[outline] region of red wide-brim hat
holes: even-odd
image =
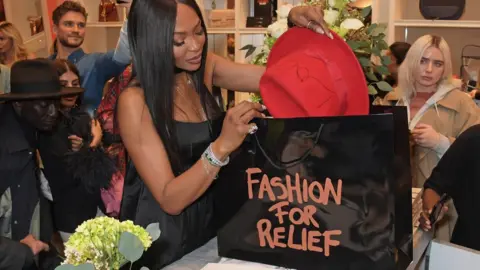
[[[282,35],[275,43],[269,55],[266,70],[260,81],[260,92],[262,99],[270,114],[276,118],[314,117],[355,115],[369,115],[369,102],[367,82],[359,62],[351,49],[345,41],[333,32],[333,39],[304,28],[294,27]]]

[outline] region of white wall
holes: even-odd
[[[24,41],[31,39],[31,33],[29,21],[27,19],[28,16],[42,16],[41,7],[41,0],[4,0],[4,3],[6,11],[7,20],[14,24],[18,29],[23,37]]]

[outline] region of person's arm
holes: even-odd
[[[210,52],[207,57],[207,65],[212,65],[213,75],[213,79],[212,77],[213,84],[219,87],[236,91],[245,92],[258,92],[260,80],[265,71],[265,67],[249,64],[242,64],[233,62],[215,54]]]
[[[121,92],[118,101],[117,116],[121,138],[141,178],[163,210],[169,214],[174,215],[180,214],[185,208],[200,197],[212,183],[220,168],[211,164],[207,159],[202,157],[189,169],[180,175],[175,177],[164,145],[153,123],[149,110],[146,106],[142,88],[132,87]],[[254,124],[248,123],[255,117],[262,117],[260,111],[263,107],[258,104],[243,102],[228,111],[223,123],[221,135],[210,145],[213,155],[222,162],[226,160],[230,153],[240,146]]]
[[[109,80],[120,75],[131,62],[131,53],[128,38],[128,20],[126,19],[121,27],[120,34],[115,50],[110,51],[103,55],[98,61],[100,68],[99,70],[104,73],[104,79],[105,83]],[[130,6],[130,2],[129,4],[125,5],[127,14],[128,14]]]
[[[465,178],[474,162],[475,156],[480,146],[480,125],[476,125],[467,130],[457,138],[446,152],[433,171],[431,175],[424,185],[424,193],[423,197],[424,209],[431,210],[438,201],[441,195],[446,193],[451,195],[455,193],[457,187],[461,182],[466,180]]]
[[[455,115],[454,122],[454,126],[459,128],[453,132],[455,136],[445,136],[440,134],[439,142],[434,149],[440,159],[443,156],[459,135],[472,126],[480,123],[480,110],[476,104],[470,98],[465,98],[460,101],[459,107],[459,111]]]
[[[129,43],[128,38],[128,29],[127,31],[128,20],[125,20],[120,31],[120,35],[113,55],[113,59],[114,61],[123,65],[128,65],[131,61],[131,55]]]
[[[123,91],[118,100],[118,109],[117,114],[121,137],[130,157],[134,163],[137,170],[142,179],[164,211],[172,215],[180,214],[184,208],[191,204],[205,192],[212,182],[219,169],[208,164],[205,164],[200,160],[193,165],[190,169],[178,177],[174,176],[164,145],[157,133],[148,109],[145,104],[142,90],[138,88],[129,88]],[[209,173],[207,175],[204,165],[208,166]],[[227,158],[224,153],[221,158]]]
[[[5,237],[0,237],[0,269],[27,269],[35,265],[34,255],[31,249],[26,245],[16,241],[10,239]]]

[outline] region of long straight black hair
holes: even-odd
[[[203,49],[201,66],[196,72],[190,72],[208,121],[210,121],[205,102],[210,94],[204,83],[205,64],[208,48],[206,26],[199,7],[194,0],[133,0],[128,19],[128,36],[133,58],[133,62],[138,80],[144,91],[145,101],[151,115],[154,124],[167,152],[173,171],[177,176],[183,169],[180,160],[179,146],[176,134],[174,116],[173,118],[174,106],[175,74],[176,68],[173,52],[174,35],[177,12],[177,3],[181,3],[193,8],[200,20],[205,34],[205,43]]]

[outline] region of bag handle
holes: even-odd
[[[279,164],[273,161],[262,146],[259,139],[258,138],[257,134],[254,134],[255,139],[257,143],[257,145],[260,150],[269,163],[277,169],[284,170],[292,167],[297,165],[301,163],[309,156],[320,139],[320,136],[324,126],[322,123],[318,130],[316,135],[315,140],[311,148],[304,153],[301,157],[289,161],[283,162],[285,161],[280,161]]]

